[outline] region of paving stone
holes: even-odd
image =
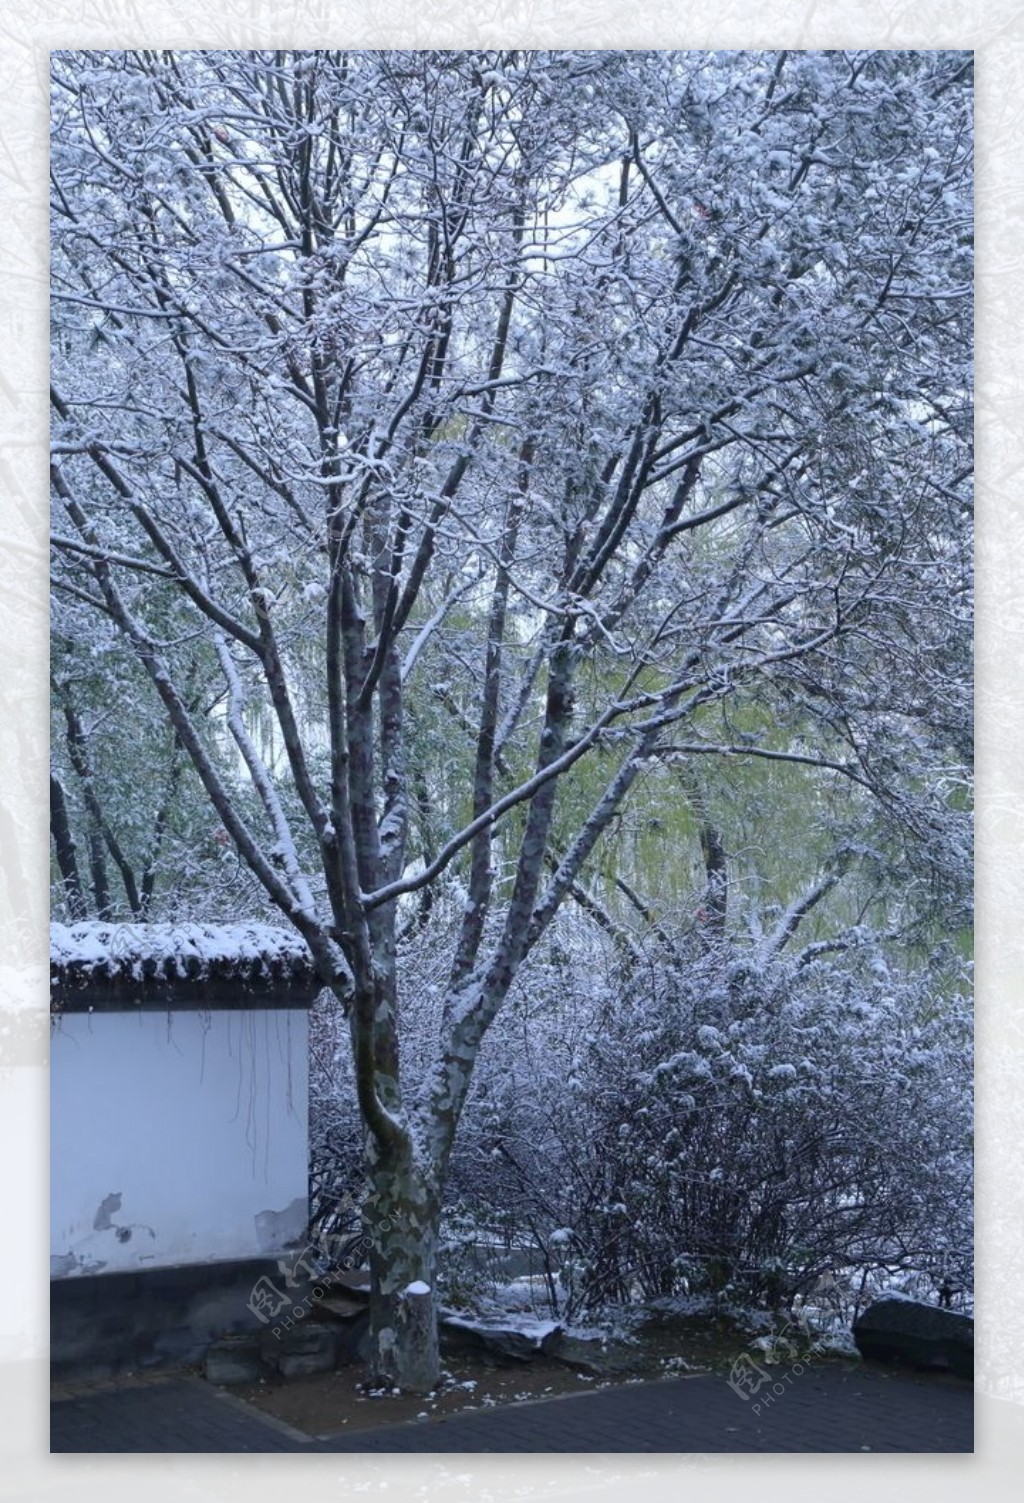
[[[303,1442],[251,1408],[226,1397],[201,1380],[181,1379],[57,1401],[51,1407],[51,1450],[59,1452],[203,1452],[602,1453],[861,1452],[964,1453],[973,1450],[973,1387],[953,1376],[897,1375],[852,1364],[830,1362],[806,1367],[800,1374],[773,1371],[772,1382],[744,1398],[721,1376],[705,1376],[621,1385],[564,1398],[508,1406]]]
[[[264,1420],[255,1410],[245,1410],[228,1402],[214,1389],[200,1379],[178,1379],[163,1383],[115,1389],[81,1398],[58,1401],[51,1406],[50,1450],[55,1453],[162,1453],[183,1452],[212,1453],[301,1451],[307,1449]]]

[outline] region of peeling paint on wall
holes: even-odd
[[[114,1212],[120,1210],[122,1202],[122,1194],[118,1192],[112,1192],[105,1197],[98,1207],[93,1223],[94,1230],[109,1230],[113,1228],[113,1224],[111,1218]]]
[[[256,1239],[261,1252],[269,1254],[304,1241],[308,1222],[308,1198],[303,1196],[292,1200],[286,1208],[280,1211],[269,1209],[258,1213],[255,1218]]]
[[[72,1252],[60,1255],[50,1255],[50,1275],[51,1279],[98,1273],[107,1266],[107,1260],[101,1260],[80,1256]]]

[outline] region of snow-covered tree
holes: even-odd
[[[130,52],[55,53],[52,85],[54,590],[61,640],[127,645],[163,707],[168,743],[192,767],[227,838],[267,897],[299,930],[348,1016],[372,1197],[374,1365],[404,1388],[430,1388],[439,1371],[433,1305],[437,1227],[450,1154],[478,1052],[523,963],[568,898],[615,922],[589,885],[599,848],[637,791],[697,808],[709,876],[721,871],[708,799],[736,767],[784,764],[807,774],[807,828],[822,829],[851,789],[817,879],[890,861],[954,899],[963,866],[970,444],[970,65],[965,55],[936,53]],[[416,992],[398,987],[400,941],[458,876],[461,911],[431,1059],[403,1057],[403,1023]],[[750,815],[773,840],[771,802]],[[884,839],[865,841],[860,817],[879,820]]]

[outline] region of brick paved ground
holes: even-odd
[[[628,1384],[585,1394],[308,1441],[194,1378],[57,1401],[51,1408],[51,1450],[57,1452],[593,1452],[709,1453],[714,1452],[970,1452],[973,1448],[973,1388],[953,1378],[894,1374],[873,1368],[831,1363],[776,1381],[777,1393],[766,1388],[744,1401],[722,1377],[707,1376],[645,1384]]]
[[[297,1441],[252,1408],[226,1397],[202,1380],[189,1378],[109,1390],[51,1403],[50,1452],[98,1453],[125,1452],[259,1452],[300,1451],[309,1449],[308,1443]]]

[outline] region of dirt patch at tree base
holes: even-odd
[[[439,1390],[427,1396],[398,1393],[365,1393],[361,1388],[366,1378],[365,1369],[355,1367],[284,1382],[267,1379],[253,1385],[235,1385],[226,1391],[305,1434],[316,1437],[409,1421],[437,1419],[466,1411],[584,1391],[615,1380],[602,1380],[575,1373],[562,1365],[541,1359],[513,1369],[494,1369],[466,1359],[448,1364]]]
[[[227,1392],[306,1435],[321,1437],[409,1421],[438,1419],[456,1414],[508,1404],[540,1401],[620,1384],[727,1372],[740,1353],[749,1349],[750,1335],[716,1323],[696,1324],[655,1326],[635,1342],[572,1342],[573,1359],[586,1364],[585,1371],[548,1356],[499,1366],[474,1354],[445,1358],[442,1385],[429,1396],[394,1393],[366,1393],[366,1368],[354,1366],[323,1374],[284,1381],[270,1376],[254,1384],[232,1385]]]

